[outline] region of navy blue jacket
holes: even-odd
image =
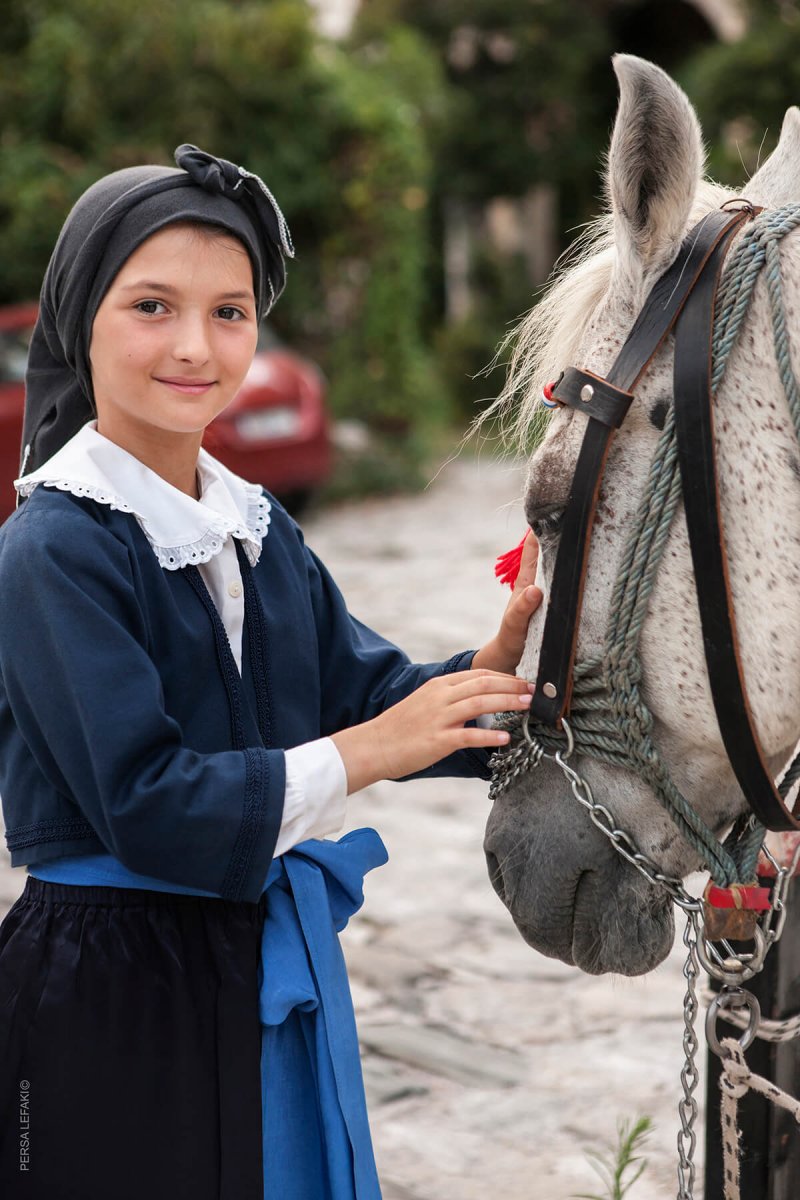
[[[246,598],[242,674],[238,672],[223,626],[196,567],[162,570],[134,516],[40,485],[0,530],[0,792],[12,865],[32,864],[63,855],[110,852],[131,870],[239,900],[256,901],[262,890],[282,818],[286,749],[370,719],[436,675],[470,667],[472,652],[458,654],[444,664],[415,665],[398,649],[349,615],[340,592],[287,513],[272,500],[272,520],[255,569],[237,544]],[[464,750],[420,774],[488,777],[486,752]]]

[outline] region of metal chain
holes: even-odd
[[[609,839],[616,850],[650,883],[664,888],[678,906],[687,912],[702,912],[702,901],[692,896],[685,888],[681,879],[664,874],[648,856],[641,852],[629,834],[617,826],[614,816],[606,807],[595,800],[589,782],[567,762],[574,750],[574,739],[568,721],[563,718],[562,725],[566,738],[565,748],[553,754],[547,752],[539,741],[528,732],[527,720],[522,722],[523,738],[513,749],[494,754],[488,763],[493,773],[488,797],[493,802],[514,783],[522,773],[536,768],[544,757],[555,761],[569,782],[573,795],[588,813],[594,825]],[[770,909],[762,931],[765,943],[765,952],[782,937],[786,917],[786,900],[790,882],[800,862],[800,844],[790,865],[780,866],[765,844],[762,850],[776,872]],[[728,943],[723,943],[729,961],[735,956]],[[723,959],[711,951],[710,958]]]
[[[654,862],[640,851],[631,837],[617,826],[612,813],[603,805],[595,801],[588,781],[569,765],[567,760],[573,752],[574,742],[570,724],[563,718],[562,725],[566,738],[565,748],[553,754],[546,752],[540,742],[529,733],[527,720],[523,721],[523,739],[513,750],[500,752],[492,756],[489,765],[493,772],[489,796],[492,802],[508,788],[520,774],[537,766],[543,757],[555,761],[568,780],[575,798],[588,812],[593,823],[612,843],[617,851],[652,884],[663,887],[677,905],[686,911],[700,911],[702,906],[700,901],[689,894],[684,887],[681,879],[665,875]]]
[[[756,927],[753,953],[744,955],[722,940],[722,952],[706,937],[702,902],[688,894],[681,880],[665,875],[616,824],[612,812],[594,800],[589,783],[567,763],[575,744],[567,721],[561,721],[567,739],[566,748],[551,754],[530,734],[527,715],[522,721],[523,741],[507,752],[494,755],[490,797],[492,802],[522,774],[538,766],[543,756],[554,760],[569,781],[573,795],[617,852],[651,884],[663,887],[686,915],[684,943],[688,952],[684,970],[687,987],[684,1003],[684,1066],[680,1076],[684,1094],[679,1106],[681,1128],[678,1137],[679,1200],[693,1200],[697,1070],[697,1040],[694,1028],[697,1012],[696,982],[701,966],[723,984],[719,995],[710,1007],[706,1030],[711,1048],[722,1054],[716,1034],[716,1019],[720,1011],[731,1017],[746,1007],[749,1025],[737,1048],[740,1053],[758,1029],[761,1014],[756,998],[739,986],[763,968],[766,954],[782,935],[786,916],[786,898],[798,856],[791,867],[782,868],[772,859],[776,872],[770,909]],[[716,393],[752,296],[753,288],[765,262],[777,359],[796,430],[800,438],[800,388],[791,366],[781,290],[778,242],[783,235],[800,224],[800,206],[792,205],[753,222],[723,276],[715,309],[712,384]],[[641,518],[628,545],[614,597],[617,614],[610,628],[604,666],[608,667],[613,654],[635,651],[669,525],[679,497],[677,474],[664,471],[668,452],[675,453],[671,437],[665,440],[665,453],[654,460]],[[705,827],[699,841],[694,812],[673,786],[669,796],[664,781],[643,772],[644,755],[637,763],[624,762],[647,780],[689,842],[707,856],[711,851],[724,852]],[[606,739],[607,729],[596,724],[597,696],[591,695],[592,724],[583,749],[599,758],[619,750]],[[728,856],[728,882],[745,880],[754,872],[757,850],[755,831],[751,829],[744,860]],[[630,687],[609,686],[607,699],[619,731],[629,718]],[[653,719],[642,702],[637,708],[639,743],[649,742],[646,721]],[[786,773],[780,790],[784,796],[800,773],[800,754]],[[713,876],[725,863],[706,857]],[[655,498],[661,524],[652,521]]]
[[[649,883],[663,887],[677,905],[686,911],[701,911],[701,902],[689,894],[684,887],[681,879],[666,875],[645,855],[638,848],[630,836],[616,825],[613,815],[605,806],[595,801],[589,784],[579,773],[569,766],[559,750],[554,757],[569,781],[575,798],[587,810],[594,825],[611,841],[618,853],[640,872]]]
[[[686,986],[683,1009],[684,1021],[683,1045],[685,1061],[680,1075],[683,1094],[678,1106],[680,1125],[678,1136],[678,1200],[694,1200],[697,1103],[694,1095],[699,1079],[697,1064],[698,1043],[695,1028],[698,1010],[697,983],[701,965],[723,985],[714,1002],[714,1019],[718,1009],[727,1008],[726,1020],[738,1015],[733,1001],[739,993],[747,1002],[749,1027],[746,1036],[748,1045],[759,1025],[760,1013],[754,996],[741,992],[740,984],[762,969],[767,952],[780,939],[785,925],[787,891],[800,859],[800,845],[790,865],[781,866],[765,845],[762,849],[776,871],[771,907],[762,926],[757,926],[754,953],[735,952],[727,941],[721,941],[722,954],[701,929],[702,901],[690,895],[679,878],[665,875],[649,857],[642,853],[628,833],[618,827],[612,813],[594,799],[589,782],[567,762],[575,746],[569,722],[561,720],[566,740],[564,748],[551,755],[529,731],[527,719],[522,724],[524,738],[513,750],[496,753],[489,763],[493,770],[490,797],[493,802],[524,772],[536,768],[544,756],[555,761],[569,782],[574,797],[588,813],[594,825],[607,837],[617,852],[651,884],[662,887],[687,915],[683,939],[687,954],[683,970]],[[788,1037],[788,1026],[800,1033],[800,1019],[781,1022],[783,1037]]]
[[[800,863],[800,843],[799,841],[791,861],[782,867],[765,843],[761,849],[775,871],[776,876],[771,899],[771,907],[764,930],[768,948],[781,939],[786,920],[788,891]],[[773,919],[776,923],[773,929]]]
[[[490,758],[489,765],[493,772],[489,790],[489,799],[492,803],[524,773],[538,766],[544,753],[544,749],[538,740],[529,737],[522,740],[512,749],[497,753]]]
[[[698,1046],[695,1026],[698,1010],[696,983],[699,973],[699,965],[697,953],[699,916],[697,910],[687,910],[683,940],[688,952],[683,971],[687,984],[683,1008],[684,1023],[683,1044],[685,1059],[681,1074],[683,1096],[678,1105],[678,1112],[681,1125],[677,1137],[678,1159],[678,1200],[693,1200],[695,1173],[694,1157],[696,1146],[696,1135],[694,1128],[698,1113],[698,1106],[694,1094],[700,1077],[696,1061]]]

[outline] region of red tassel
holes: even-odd
[[[513,588],[520,571],[523,549],[528,533],[526,532],[518,546],[498,557],[495,566],[495,574],[502,584],[507,584]]]

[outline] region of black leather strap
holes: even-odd
[[[560,403],[575,407],[596,421],[613,428],[620,428],[634,397],[631,393],[615,387],[606,380],[589,371],[570,367],[565,370],[552,390],[552,398]]]
[[[686,518],[693,562],[709,679],[723,742],[735,774],[750,807],[763,825],[772,830],[800,830],[800,824],[775,788],[754,727],[743,676],[729,581],[728,567],[717,480],[713,410],[710,382],[714,303],[726,245],[720,244],[688,301],[676,327],[674,381],[676,435]]]
[[[600,486],[616,426],[590,417],[583,440],[563,521],[545,622],[536,686],[530,710],[535,721],[556,726],[567,712],[571,697],[573,670],[588,554]],[[673,265],[656,283],[605,380],[611,387],[605,393],[608,405],[622,404],[621,395],[630,392],[671,329],[718,243],[726,241],[754,211],[749,207],[737,210],[717,210],[707,215],[690,231]]]

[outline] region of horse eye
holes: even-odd
[[[540,514],[530,522],[532,528],[536,536],[540,539],[547,536],[553,536],[559,532],[563,521],[565,509],[560,507],[551,511]]]

